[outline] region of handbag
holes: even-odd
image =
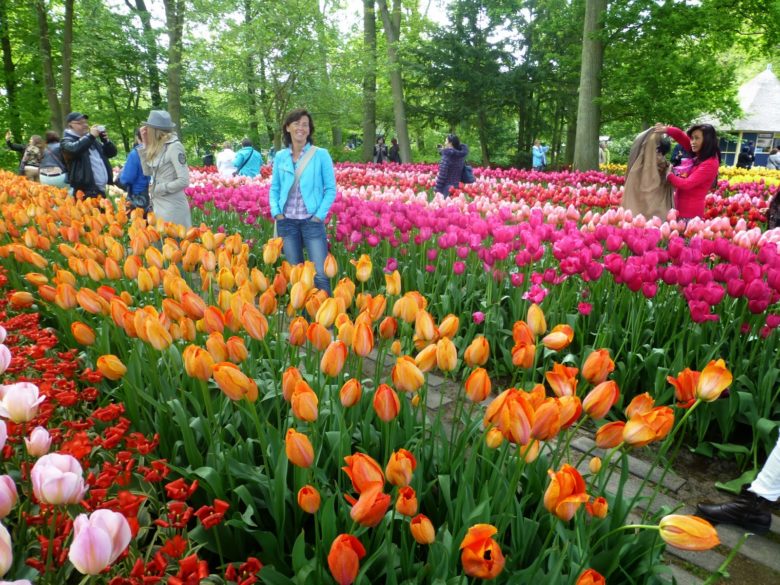
[[[475,182],[475,178],[472,167],[466,163],[463,168],[460,181],[465,184],[470,184]]]

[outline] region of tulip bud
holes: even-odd
[[[414,539],[419,544],[427,545],[433,543],[435,539],[435,530],[430,520],[424,514],[419,514],[411,520],[410,529]]]
[[[11,353],[7,346],[3,345],[0,341],[0,374],[4,373],[10,364],[12,359]]]
[[[44,427],[38,426],[31,433],[29,438],[25,438],[26,447],[28,454],[34,457],[40,457],[48,453],[51,445],[51,438],[49,432]]]
[[[696,551],[708,550],[716,546],[720,543],[717,532],[713,526],[705,520],[696,516],[678,515],[674,514],[663,517],[659,524],[659,531],[662,538],[666,543],[683,550]]]
[[[307,436],[292,429],[288,429],[285,439],[285,451],[288,458],[293,464],[299,467],[307,468],[312,465],[314,458],[314,453],[312,445]]]
[[[311,514],[315,514],[319,509],[321,501],[321,497],[317,489],[310,485],[305,485],[298,491],[297,499],[299,507],[305,512]]]
[[[543,335],[547,331],[547,326],[544,313],[538,305],[534,303],[529,308],[527,314],[527,322],[534,335],[537,336]]]
[[[601,469],[602,465],[602,461],[599,457],[595,456],[590,460],[589,465],[589,469],[592,475],[598,474]]]
[[[76,504],[80,502],[88,488],[84,484],[82,467],[73,456],[56,453],[41,456],[33,466],[30,475],[33,491],[36,497],[40,502],[53,505]]]
[[[339,395],[342,406],[346,408],[352,407],[360,401],[362,394],[362,387],[359,380],[355,378],[351,378],[346,381],[339,391]]]
[[[504,437],[500,430],[494,427],[492,427],[487,431],[486,436],[486,443],[489,448],[494,449],[498,448],[504,441]]]
[[[408,486],[399,489],[396,504],[396,511],[400,514],[410,517],[414,516],[417,513],[419,504],[414,489]]]
[[[381,383],[375,392],[373,400],[373,407],[378,417],[384,422],[390,422],[398,416],[400,409],[400,401],[395,391],[389,386]]]

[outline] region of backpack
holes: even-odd
[[[463,168],[461,175],[460,181],[465,184],[475,183],[475,178],[472,167],[466,163]]]

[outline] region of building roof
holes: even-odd
[[[743,112],[743,116],[729,124],[727,130],[738,131],[780,132],[780,82],[769,64],[764,71],[742,85],[738,91],[738,101]]]

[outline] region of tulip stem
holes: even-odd
[[[714,585],[719,581],[721,577],[728,577],[726,570],[728,566],[738,553],[739,550],[751,534],[749,533],[744,533],[716,571],[712,573],[702,585]]]

